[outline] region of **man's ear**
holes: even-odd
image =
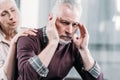
[[[49,14],[48,20],[52,20],[53,16],[52,14]]]

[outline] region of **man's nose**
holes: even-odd
[[[73,29],[72,24],[70,24],[67,29],[67,31],[70,35],[72,33]]]

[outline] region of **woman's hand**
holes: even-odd
[[[18,38],[21,36],[26,36],[31,35],[36,36],[36,34],[37,30],[33,29],[30,29],[23,31],[16,34],[11,41],[12,44],[13,42],[13,44],[17,42]]]

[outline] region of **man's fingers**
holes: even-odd
[[[76,34],[74,34],[73,37],[73,41],[76,42],[80,37]]]
[[[85,32],[83,28],[83,25],[81,24],[79,24],[79,26],[81,37],[85,34]]]
[[[85,37],[86,34],[87,36],[88,32],[85,26],[81,24],[79,24],[80,33],[82,38]]]
[[[52,21],[55,27],[55,24],[57,17],[56,15],[53,15],[53,17]]]
[[[49,20],[48,27],[55,27],[55,23],[57,18],[56,15],[50,15]]]

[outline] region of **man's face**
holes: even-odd
[[[59,12],[57,15],[56,23],[55,24],[58,31],[59,37],[60,37],[60,41],[64,42],[65,43],[69,43],[71,41],[74,34],[78,28],[79,18],[80,20],[80,15],[76,9],[71,10],[71,9],[64,5],[62,5],[61,7],[60,5]]]
[[[19,21],[19,13],[14,3],[10,0],[3,0],[3,2],[0,2],[0,24],[3,30],[4,28],[5,30],[8,29],[6,30],[16,29],[17,25],[18,27]]]

